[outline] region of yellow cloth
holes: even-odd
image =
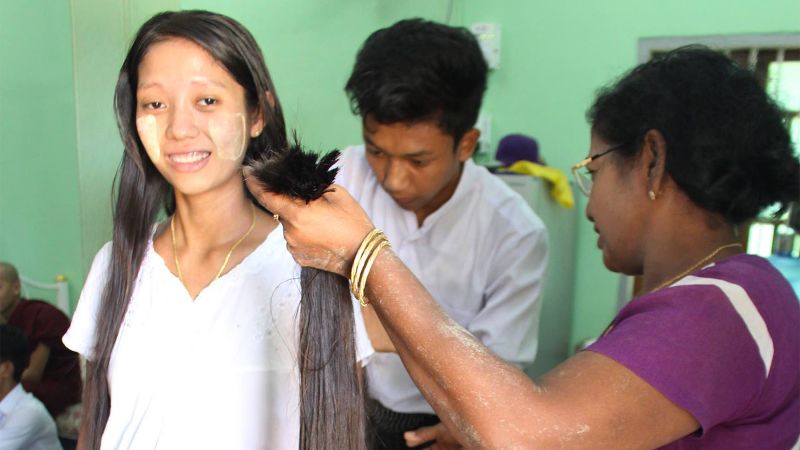
[[[560,170],[556,168],[545,166],[528,161],[521,160],[514,163],[508,167],[501,169],[503,171],[539,177],[545,179],[551,186],[550,193],[553,199],[565,208],[570,208],[574,207],[574,197],[566,175]]]

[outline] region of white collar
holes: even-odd
[[[18,382],[14,388],[6,394],[4,398],[0,402],[0,428],[4,424],[5,420],[12,414],[21,400],[25,398],[26,392],[22,386],[22,384]]]

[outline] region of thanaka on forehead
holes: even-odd
[[[158,82],[158,72],[153,77],[141,76],[143,69],[152,65],[156,65],[181,63],[180,70],[197,72],[202,70],[203,74],[191,74],[191,76],[181,76],[180,80],[187,80],[193,84],[207,85],[212,84],[224,88],[230,87],[224,81],[206,74],[209,69],[218,69],[230,76],[228,69],[204,48],[191,40],[179,38],[159,42],[151,46],[140,61],[137,70],[140,74],[140,78],[137,84],[137,90],[145,89],[156,86],[160,86]],[[193,53],[193,50],[200,50],[201,57],[195,58],[188,64],[182,64],[182,57],[186,52]],[[166,44],[171,44],[162,48],[168,53],[160,54],[160,58],[153,57],[153,48]],[[174,54],[177,58],[169,58],[169,54]]]
[[[210,78],[200,77],[194,77],[189,80],[191,84],[202,86],[212,85],[226,90],[229,86],[222,81]],[[146,82],[140,82],[137,87],[137,91],[147,90],[153,88],[164,88],[163,84],[157,81],[148,81]]]

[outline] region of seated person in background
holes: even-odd
[[[55,424],[42,403],[24,389],[20,382],[21,375],[28,362],[28,351],[26,337],[18,328],[0,323],[0,450],[40,450],[61,449],[57,436]]]
[[[361,47],[345,89],[355,112],[361,116],[364,144],[349,148],[342,154],[337,182],[351,192],[377,227],[383,229],[397,254],[448,313],[505,360],[521,368],[531,363],[536,353],[541,289],[547,258],[547,237],[544,225],[526,203],[503,182],[470,160],[481,132],[474,127],[486,87],[488,69],[477,41],[468,30],[412,18],[374,32]],[[368,382],[369,447],[375,449],[425,447],[435,440],[437,447],[444,448],[449,438],[430,405],[424,399],[392,347],[371,308],[365,308],[364,317],[373,345],[378,352],[366,367]],[[389,345],[385,347],[379,337],[383,336]]]
[[[29,365],[23,370],[21,381],[24,388],[44,403],[51,415],[55,418],[69,406],[80,402],[82,382],[78,355],[64,347],[61,339],[69,327],[70,322],[66,315],[55,307],[43,301],[23,299],[20,295],[21,285],[17,270],[10,263],[0,262],[0,323],[5,323],[20,328],[27,338],[29,346]]]

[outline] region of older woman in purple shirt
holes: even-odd
[[[788,449],[798,441],[800,419],[800,305],[786,280],[764,259],[742,253],[740,227],[773,203],[786,206],[800,197],[800,170],[780,111],[749,72],[738,67],[722,54],[700,47],[677,49],[638,67],[599,94],[588,115],[592,128],[589,156],[574,167],[581,188],[589,197],[586,214],[595,227],[606,267],[616,272],[642,275],[642,293],[619,313],[599,340],[535,382],[495,356],[445,314],[388,248],[380,250],[367,277],[366,293],[416,383],[447,426],[455,432],[464,446],[478,448],[697,449]],[[373,225],[347,193],[338,189],[308,206],[252,187],[266,206],[281,216],[289,249],[300,263],[349,276],[355,253]]]

